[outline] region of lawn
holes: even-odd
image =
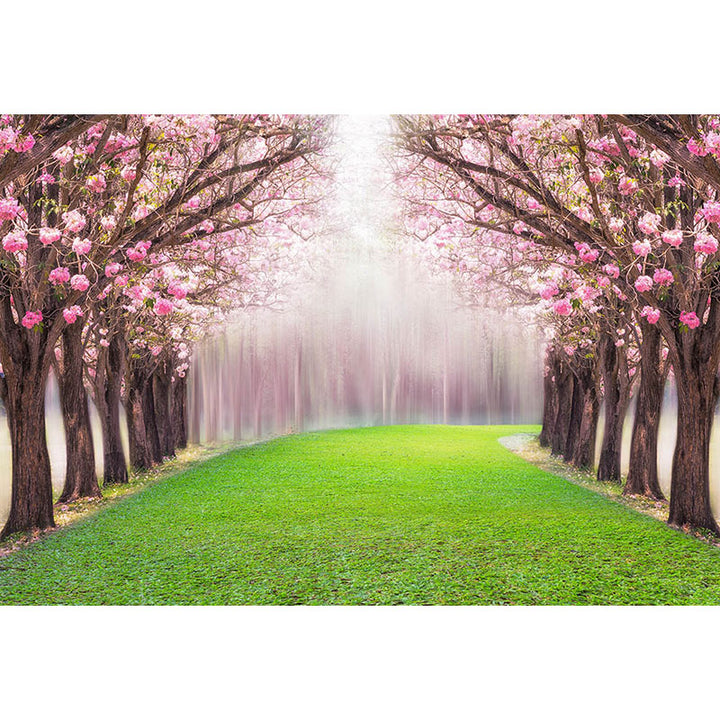
[[[714,604],[720,603],[720,551],[658,521],[529,465],[496,442],[503,435],[538,430],[531,427],[398,426],[312,433],[286,437],[220,455],[150,487],[0,560],[0,604]]]

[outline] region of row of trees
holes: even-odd
[[[395,119],[398,185],[405,201],[407,227],[434,261],[455,272],[463,291],[524,303],[544,322],[548,333],[542,442],[577,466],[592,468],[600,402],[604,402],[605,422],[598,474],[600,480],[620,483],[620,447],[624,420],[632,391],[637,394],[628,478],[624,492],[662,498],[657,476],[657,439],[664,388],[669,371],[674,375],[678,397],[677,438],[672,468],[669,523],[720,532],[709,503],[709,442],[719,392],[720,325],[720,118],[706,115],[468,116],[400,116]]]
[[[0,117],[0,392],[5,406],[12,444],[12,509],[1,535],[54,525],[50,465],[45,436],[45,393],[50,368],[57,374],[67,445],[67,468],[61,502],[100,494],[95,464],[88,401],[88,392],[101,417],[105,483],[127,482],[128,473],[120,437],[120,404],[125,403],[130,447],[130,464],[139,470],[150,467],[186,444],[186,373],[194,342],[220,326],[224,316],[241,306],[274,303],[303,255],[299,248],[312,233],[325,174],[318,160],[330,137],[329,119],[311,116],[42,116]]]

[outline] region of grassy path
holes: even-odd
[[[525,427],[393,426],[291,436],[219,456],[153,486],[5,558],[0,559],[0,604],[720,604],[720,551],[650,518],[527,464],[496,441],[505,435],[534,429]]]

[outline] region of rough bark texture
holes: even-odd
[[[539,442],[542,447],[549,447],[551,443],[551,438],[554,422],[557,415],[557,389],[555,379],[555,375],[558,366],[555,348],[549,347],[546,353],[545,370],[543,384],[544,393],[543,402],[543,411],[542,428],[539,437]]]
[[[143,403],[143,396],[147,380],[142,373],[136,370],[130,370],[126,378],[126,390],[125,405],[129,442],[130,466],[137,470],[147,470],[153,465],[153,458],[146,428]]]
[[[58,502],[63,503],[74,501],[82,497],[97,497],[101,495],[97,475],[87,393],[83,381],[83,353],[82,334],[84,323],[80,317],[75,323],[68,325],[62,335],[62,360],[56,364],[66,443],[66,470],[63,490]]]
[[[576,467],[584,469],[590,469],[594,467],[596,438],[599,412],[599,401],[597,389],[596,362],[594,358],[588,358],[583,360],[575,372],[575,385],[581,389],[581,414],[577,436],[575,440],[573,453],[569,460]]]
[[[161,456],[167,458],[175,456],[174,430],[171,418],[172,364],[166,360],[159,364],[152,376],[152,385],[155,415]]]
[[[176,448],[183,449],[187,447],[188,440],[187,425],[187,376],[177,377],[172,385],[171,400],[171,417],[173,432],[173,441]]]
[[[104,484],[128,483],[128,471],[121,436],[120,411],[122,380],[125,369],[124,337],[118,332],[113,335],[103,356],[102,378],[98,372],[97,379],[101,381],[101,386],[96,389],[96,397],[101,398],[101,402],[96,402],[100,414],[103,438]]]
[[[583,411],[583,397],[584,393],[581,384],[576,376],[573,382],[573,389],[570,406],[570,415],[566,440],[563,456],[564,462],[570,462],[575,454],[577,442],[579,437]]]
[[[661,356],[662,346],[660,330],[655,326],[645,323],[643,327],[640,351],[640,376],[631,443],[629,471],[623,495],[643,495],[656,500],[664,499],[658,478],[657,451],[659,426],[662,407],[666,374],[663,370]]]
[[[155,406],[155,399],[153,389],[152,375],[148,374],[144,382],[141,393],[141,400],[144,423],[147,436],[147,443],[149,448],[152,461],[156,464],[162,462],[163,458],[157,422]]]
[[[28,362],[9,377],[3,379],[2,388],[10,432],[12,455],[12,482],[10,514],[0,535],[1,539],[16,532],[54,527],[51,469],[46,440],[45,407],[45,391],[48,368],[38,367],[39,362]]]
[[[708,530],[720,535],[720,531],[711,509],[709,487],[709,456],[710,436],[718,394],[717,363],[710,364],[699,352],[697,356],[686,356],[674,366],[678,397],[678,416],[676,445],[673,459],[670,507],[668,523],[679,526],[687,525]]]
[[[621,483],[621,453],[624,422],[630,397],[630,384],[628,379],[626,354],[623,348],[617,348],[611,336],[605,336],[598,342],[598,352],[604,390],[604,408],[605,416],[603,438],[598,466],[597,478],[600,482]]]
[[[557,394],[557,407],[550,441],[552,454],[563,455],[565,448],[569,427],[574,377],[567,363],[560,361],[555,377],[555,382]]]

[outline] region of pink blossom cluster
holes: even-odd
[[[63,310],[63,316],[65,320],[69,324],[73,324],[77,319],[79,317],[83,316],[82,308],[77,305],[74,305],[70,307]]]
[[[58,240],[62,237],[62,233],[58,228],[54,228],[42,227],[39,232],[39,238],[40,242],[44,245],[50,245]]]
[[[660,310],[649,305],[645,305],[641,311],[641,316],[647,319],[648,323],[652,324],[656,324],[660,317]]]
[[[20,209],[17,200],[14,198],[2,198],[0,201],[0,223],[4,221],[14,220]]]
[[[56,285],[68,282],[70,279],[70,272],[68,268],[64,267],[56,267],[48,274],[48,279],[51,284]]]
[[[39,324],[43,321],[43,316],[41,311],[28,311],[21,320],[21,324],[26,328],[30,329]]]
[[[66,230],[75,233],[79,232],[86,226],[86,218],[79,210],[73,210],[63,214],[63,220]]]
[[[695,252],[708,255],[714,254],[718,249],[718,241],[710,235],[706,233],[698,233],[698,234],[694,243],[694,248]]]
[[[680,322],[684,324],[691,329],[695,329],[700,325],[700,321],[695,312],[681,312],[680,317]]]
[[[5,251],[12,253],[20,252],[26,250],[28,245],[27,237],[23,231],[17,230],[6,235],[2,242],[2,246]]]

